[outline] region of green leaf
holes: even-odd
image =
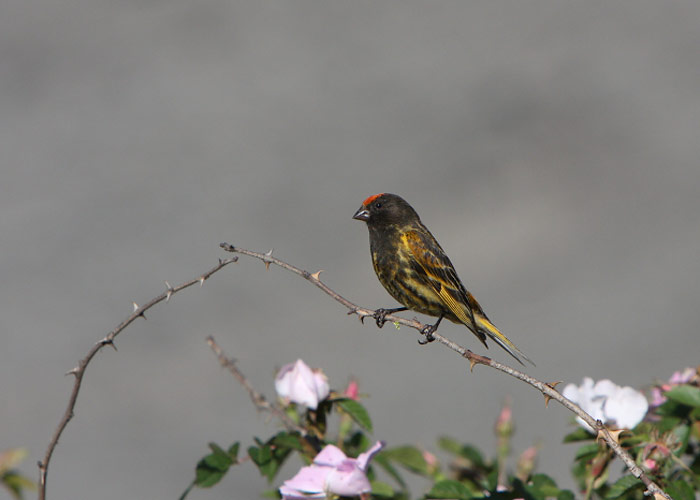
[[[688,482],[684,481],[677,481],[667,485],[666,492],[675,500],[695,500],[695,495],[693,489]]]
[[[371,481],[372,495],[387,497],[394,497],[394,491],[392,487],[386,483],[379,481]]]
[[[535,491],[539,493],[544,497],[549,497],[556,496],[560,491],[553,479],[546,475],[540,473],[532,476],[530,483],[532,483],[526,486],[529,491]]]
[[[397,470],[391,463],[388,456],[384,452],[380,452],[374,457],[373,462],[379,466],[383,469],[405,490],[407,485]]]
[[[372,423],[369,414],[362,404],[352,399],[347,398],[345,399],[338,400],[338,405],[360,426],[370,432],[373,430]]]
[[[484,467],[484,460],[480,451],[476,448],[470,445],[460,443],[452,438],[445,436],[443,436],[438,439],[438,446],[442,449],[448,452],[467,459],[472,462],[473,465],[480,468]]]
[[[211,468],[204,463],[203,459],[197,466],[195,474],[195,484],[200,487],[207,488],[217,484],[226,473],[226,471],[222,471],[217,469]]]
[[[620,478],[615,483],[611,485],[605,496],[606,499],[613,499],[617,498],[621,496],[633,488],[643,486],[643,482],[631,475],[627,475]]]
[[[687,385],[679,385],[663,394],[670,400],[678,402],[687,406],[696,407],[700,407],[700,388]]]
[[[582,441],[587,440],[592,440],[595,436],[582,427],[578,427],[577,429],[565,436],[563,442],[565,443]]]
[[[656,424],[657,429],[662,433],[668,432],[672,430],[679,425],[684,419],[674,416],[665,416],[658,422]]]
[[[228,453],[224,451],[221,447],[214,443],[208,443],[213,452],[203,458],[203,461],[210,467],[217,470],[225,472],[233,463],[233,461]]]
[[[304,449],[299,435],[298,433],[294,433],[280,432],[272,439],[272,443],[274,443],[278,448],[280,447],[288,449],[300,450],[300,451]]]
[[[557,496],[557,500],[575,500],[575,497],[572,491],[568,490],[560,490],[560,491]]]
[[[238,455],[240,444],[239,442],[235,442],[230,446],[228,450],[228,454],[234,462],[238,462]]]
[[[428,474],[427,465],[422,453],[418,448],[411,446],[404,446],[386,450],[384,453],[387,457],[408,469],[419,474]]]
[[[575,460],[587,460],[594,457],[598,453],[600,448],[598,443],[591,443],[582,446],[578,449],[575,456]]]
[[[264,445],[262,447],[258,447],[252,446],[248,448],[248,453],[251,459],[259,468],[269,463],[272,458],[272,454],[270,448]]]
[[[672,416],[681,418],[685,418],[689,411],[689,407],[688,406],[669,399],[664,403],[655,409],[654,413],[661,416]]]
[[[681,456],[685,451],[688,445],[690,434],[690,426],[683,424],[685,425],[680,425],[674,428],[672,431],[680,445],[676,451],[674,451],[674,455]]]
[[[473,498],[472,493],[461,482],[454,480],[444,480],[435,484],[427,495],[429,498],[442,499],[450,499],[469,500]]]
[[[442,449],[450,453],[455,454],[459,454],[462,446],[462,444],[453,438],[446,436],[441,436],[438,440],[438,446]]]
[[[233,463],[228,455],[220,455],[213,453],[204,457],[203,462],[211,469],[220,471],[225,472],[229,467]]]
[[[237,462],[236,458],[232,456],[215,443],[208,443],[212,453],[205,456],[198,462],[196,467],[194,485],[205,488],[213,486],[219,482],[233,464]],[[183,497],[189,492],[187,489]]]

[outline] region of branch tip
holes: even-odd
[[[65,374],[74,376],[73,389],[65,410],[62,417],[57,426],[46,449],[43,461],[38,462],[40,473],[38,484],[38,500],[46,500],[46,477],[51,458],[60,438],[69,422],[74,417],[74,410],[85,369],[98,351],[108,344],[117,350],[113,339],[139,317],[146,319],[145,312],[160,302],[166,301],[175,293],[194,285],[199,281],[201,285],[204,280],[219,270],[227,264],[238,261],[238,255],[224,260],[219,259],[218,265],[211,268],[198,279],[193,279],[173,287],[166,281],[166,292],[159,295],[150,300],[142,307],[132,301],[133,313],[100,341],[94,344],[85,357],[79,361],[77,366]],[[235,251],[235,247],[222,242],[221,247],[229,251]]]

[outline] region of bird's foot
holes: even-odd
[[[381,328],[383,327],[386,321],[386,316],[390,314],[394,314],[394,313],[407,310],[407,307],[399,307],[401,308],[386,309],[382,308],[376,309],[373,315],[374,318],[378,327]]]
[[[423,339],[419,339],[418,342],[421,345],[425,345],[432,342],[436,340],[433,334],[437,329],[437,324],[435,325],[428,325],[419,331],[426,337]]]
[[[378,328],[382,328],[384,325],[386,321],[386,315],[390,313],[390,310],[381,308],[376,310],[373,316],[376,322]]]
[[[422,334],[425,335],[425,339],[418,339],[419,344],[424,345],[428,343],[433,342],[436,338],[432,335],[437,329],[445,314],[441,314],[435,324],[426,326],[421,331]]]

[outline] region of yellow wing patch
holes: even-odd
[[[444,279],[437,275],[434,270],[442,268],[445,264],[441,262],[429,248],[422,244],[420,235],[414,231],[406,231],[401,235],[403,242],[412,254],[415,260],[421,267],[425,273],[432,288],[438,295],[444,304],[460,321],[466,325],[473,325],[470,316],[463,305],[459,303],[449,291],[448,286],[453,287],[452,283],[445,283]]]

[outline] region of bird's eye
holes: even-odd
[[[380,209],[382,207],[382,203],[381,202],[377,202],[376,204],[375,202],[375,208]]]

